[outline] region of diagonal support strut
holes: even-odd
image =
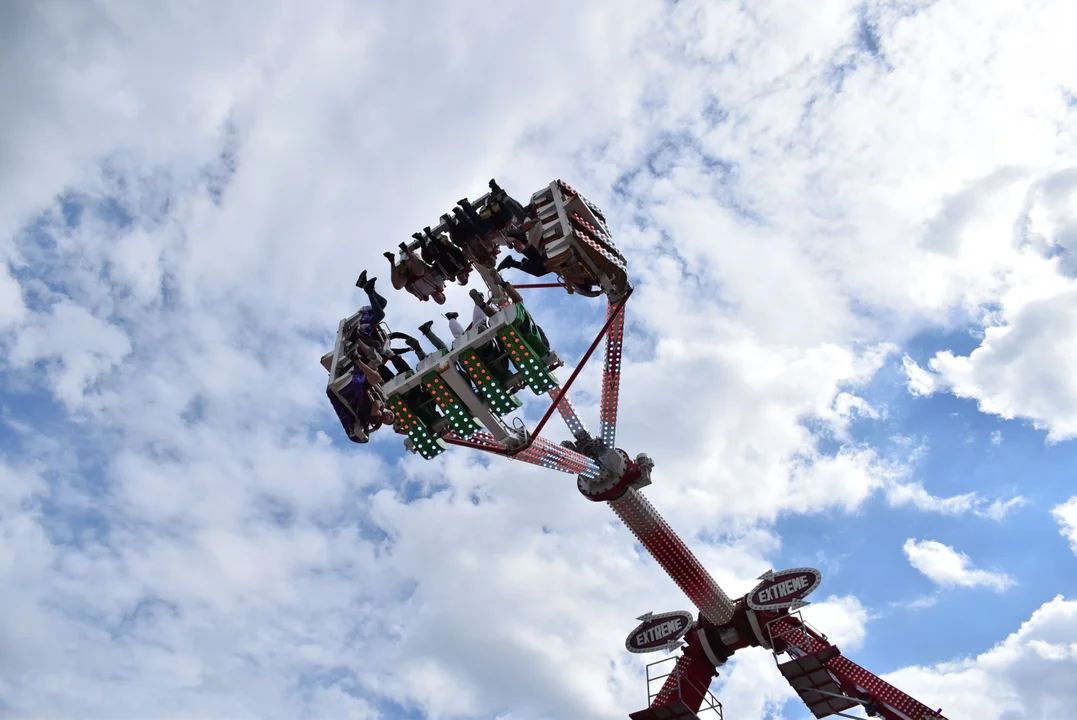
[[[602,383],[599,432],[602,440],[608,449],[614,447],[616,436],[616,427],[618,407],[625,314],[623,306],[618,306],[611,302],[608,307],[607,314],[608,319],[612,319],[606,335],[606,349]]]

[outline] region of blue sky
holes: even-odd
[[[639,614],[689,608],[687,601],[606,507],[580,499],[573,477],[456,449],[429,463],[405,453],[398,438],[382,432],[363,448],[347,442],[326,402],[320,356],[361,298],[352,285],[365,267],[388,289],[384,252],[493,178],[520,199],[561,177],[603,208],[637,287],[628,307],[618,445],[656,460],[649,497],[731,595],[747,591],[767,567],[817,566],[825,577],[804,615],[855,660],[952,718],[1022,719],[1065,715],[1075,703],[1077,500],[1070,480],[1077,426],[1077,288],[1067,259],[1077,250],[1077,114],[1070,44],[1076,12],[1062,3],[1023,9],[982,1],[789,4],[629,0],[530,8],[488,4],[414,9],[391,3],[258,4],[241,1],[5,7],[0,25],[5,114],[0,179],[0,705],[10,717],[276,717],[569,719],[623,717],[641,707],[643,662],[622,647]],[[731,719],[807,717],[764,651],[739,653],[714,686]],[[602,303],[535,290],[527,304],[571,368],[604,319]],[[389,324],[407,331],[448,308],[471,314],[465,288],[453,288],[444,309],[391,292]],[[599,351],[571,395],[587,425],[597,430]],[[522,415],[533,423],[546,403],[531,402]]]
[[[972,654],[997,640],[1000,627],[1018,627],[1049,593],[1073,594],[1074,578],[1067,570],[1075,560],[1048,511],[1071,497],[1069,470],[1074,460],[1072,444],[1047,445],[1044,433],[1019,420],[1002,420],[979,413],[975,402],[944,395],[922,398],[909,396],[900,362],[894,361],[877,374],[866,396],[887,407],[887,418],[861,420],[853,425],[853,439],[907,457],[909,447],[893,438],[910,438],[926,449],[914,465],[913,476],[934,495],[949,496],[974,491],[987,498],[1025,497],[1029,503],[1013,510],[1002,523],[979,517],[937,517],[912,508],[891,508],[884,497],[875,497],[852,517],[837,512],[822,516],[784,518],[775,525],[785,544],[780,559],[785,565],[810,564],[818,553],[838,567],[825,575],[821,593],[853,592],[884,617],[874,624],[860,656],[866,665],[880,672],[905,664],[945,661],[956,653]],[[962,589],[940,594],[933,607],[889,608],[888,604],[908,603],[936,593],[935,584],[907,564],[900,548],[908,537],[930,537],[951,546],[975,551],[976,564],[1009,573],[1019,584],[1001,594],[986,593],[979,589]],[[909,352],[931,352],[940,338],[915,338]],[[961,336],[941,339],[949,348]],[[904,636],[916,632],[917,643],[909,643]],[[998,432],[1003,440],[993,445],[992,434]]]

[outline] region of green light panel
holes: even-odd
[[[499,331],[498,336],[501,341],[508,351],[513,364],[523,375],[527,384],[537,396],[543,394],[556,384],[556,380],[539,358],[531,346],[515,328],[509,327]]]
[[[506,415],[521,406],[521,401],[506,392],[492,375],[488,369],[479,359],[474,350],[468,350],[460,355],[460,362],[482,396],[489,404],[493,412],[500,416]]]
[[[459,398],[437,373],[430,373],[423,378],[423,382],[428,394],[432,397],[444,416],[448,418],[456,433],[464,438],[469,438],[477,431],[478,426],[472,414]]]
[[[420,419],[416,417],[405,401],[399,396],[395,396],[389,399],[389,407],[393,411],[397,424],[406,431],[416,451],[425,459],[432,459],[445,451],[448,447],[441,438],[435,436]]]

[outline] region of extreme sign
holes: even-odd
[[[813,568],[795,568],[779,572],[769,571],[760,577],[761,582],[746,596],[747,605],[754,610],[770,611],[786,608],[794,609],[809,604],[802,599],[816,589],[821,581],[821,573]]]
[[[676,611],[659,614],[648,613],[636,619],[643,621],[627,637],[625,645],[627,650],[634,653],[646,653],[675,647],[691,627],[694,619],[691,613],[684,611]]]

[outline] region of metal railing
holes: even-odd
[[[671,655],[663,659],[648,664],[645,669],[647,681],[647,704],[649,708],[654,700],[661,692],[664,682],[659,687],[659,691],[652,691],[652,685],[655,681],[664,680],[672,675],[675,677],[678,699],[682,698],[681,683],[695,687],[694,683],[682,675],[676,661],[680,659],[680,655]],[[715,718],[719,720],[723,720],[723,713],[721,704],[709,689],[702,689],[703,701],[697,713],[697,718]],[[671,661],[675,663],[671,671],[660,674],[651,674],[660,672],[666,668],[651,670],[655,667]]]
[[[769,621],[764,627],[776,662],[780,653],[788,653],[794,656],[793,649],[803,655],[812,654],[811,644],[820,642],[829,645],[828,637],[804,620],[801,611],[797,610]],[[773,625],[783,622],[789,624],[775,635]],[[778,640],[784,640],[786,647],[780,651],[776,649]]]

